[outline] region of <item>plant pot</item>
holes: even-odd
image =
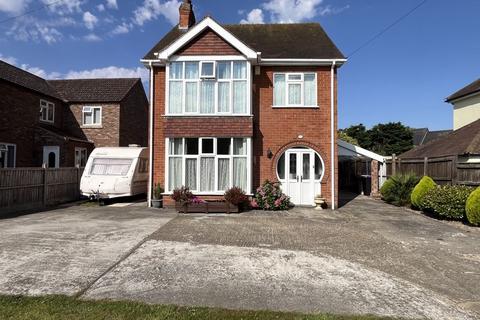
[[[228,213],[226,214],[233,213],[239,213],[238,207],[234,205],[224,201],[208,201],[203,203],[187,203],[183,204],[178,202],[175,203],[175,207],[178,212],[189,213]]]
[[[154,208],[162,208],[163,206],[163,199],[152,199],[151,201],[153,209]]]

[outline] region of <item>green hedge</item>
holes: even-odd
[[[419,178],[413,174],[402,174],[390,177],[383,185],[380,191],[383,200],[389,203],[393,204],[397,206],[405,206],[410,204],[411,196],[412,191],[417,184],[419,180]]]
[[[466,204],[466,212],[467,218],[470,223],[474,225],[480,225],[480,187],[479,187],[473,191],[468,198]]]
[[[422,206],[423,210],[434,214],[440,217],[454,219],[464,219],[466,216],[466,210],[465,210],[467,199],[473,190],[474,189],[470,187],[454,185],[454,186],[446,185],[430,189],[426,194],[422,202]]]
[[[415,187],[412,192],[411,197],[411,204],[416,208],[423,209],[423,208],[422,204],[425,196],[428,192],[430,190],[436,187],[437,185],[432,178],[426,176],[425,175]]]

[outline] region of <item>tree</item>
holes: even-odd
[[[369,145],[370,147],[370,142],[368,134],[366,127],[362,124],[357,124],[359,125],[353,125],[347,128],[342,130],[345,134],[354,139],[358,142],[358,145],[364,148],[368,148]]]
[[[371,143],[371,151],[384,155],[400,154],[410,150],[413,146],[413,134],[410,128],[406,127],[400,122],[391,122],[384,124],[377,124],[369,130],[369,134]]]
[[[409,150],[413,147],[413,135],[411,129],[405,126],[400,122],[391,122],[384,124],[378,124],[367,130],[363,124],[353,125],[341,131],[343,132],[352,138],[357,140],[359,146],[377,153],[387,156],[394,154],[400,154]]]
[[[357,139],[353,138],[346,133],[342,130],[338,130],[338,138],[348,143],[359,146],[359,141],[358,143]]]

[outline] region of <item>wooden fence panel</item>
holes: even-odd
[[[413,159],[394,159],[386,161],[387,175],[388,177],[392,175],[393,171],[393,166],[395,163],[396,173],[402,174],[413,173],[420,177],[424,175],[428,175],[439,184],[452,184],[471,185],[473,186],[480,185],[480,163],[457,163],[457,157],[439,157],[437,158]]]
[[[40,209],[46,206],[76,200],[80,198],[79,189],[80,179],[83,169],[75,168],[60,168],[54,169],[32,168],[9,168],[7,169],[0,169],[0,214],[9,213],[24,210],[31,210]]]

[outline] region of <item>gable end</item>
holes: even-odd
[[[184,46],[175,53],[175,55],[241,55],[241,53],[222,38],[219,35],[209,28],[207,28],[191,41]]]

